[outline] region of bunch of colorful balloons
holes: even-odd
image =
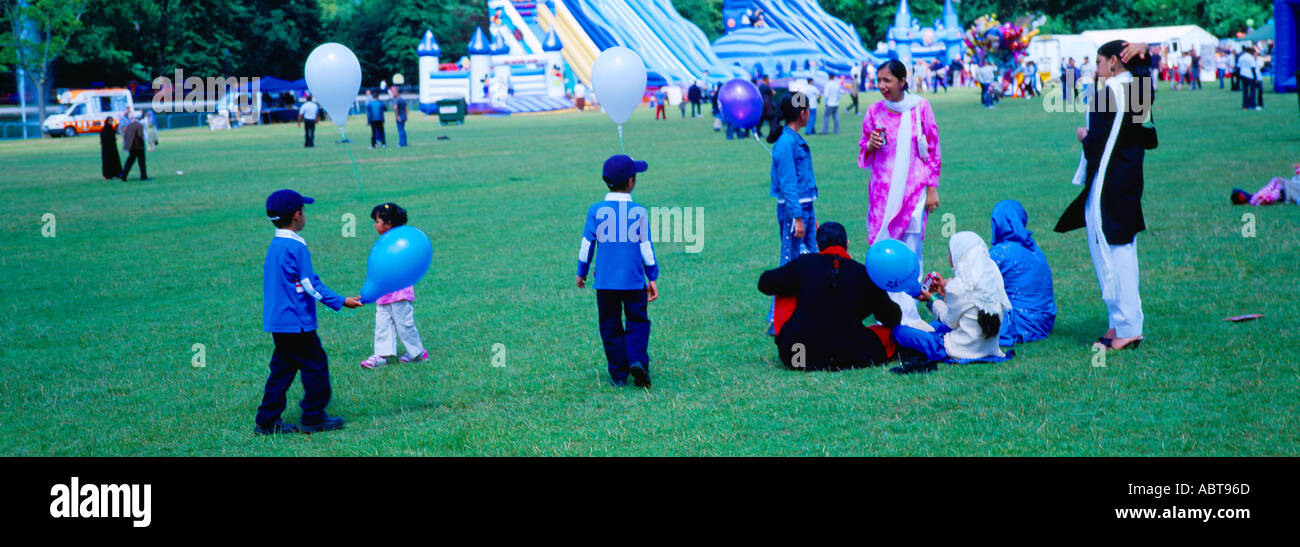
[[[967,30],[964,36],[968,54],[981,62],[986,58],[990,59],[993,63],[1004,68],[1018,63],[1026,54],[1029,41],[1040,32],[1037,28],[1027,29],[1033,23],[1026,18],[1016,22],[999,23],[996,15],[984,15],[977,18]]]

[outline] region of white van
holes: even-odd
[[[1069,58],[1073,58],[1077,66],[1081,66],[1084,56],[1095,60],[1098,44],[1093,40],[1081,35],[1039,35],[1031,39],[1026,49],[1028,57],[1035,61],[1040,72],[1050,72],[1050,79],[1059,80],[1061,76],[1061,68]]]
[[[42,128],[44,132],[54,137],[61,136],[71,137],[87,133],[97,133],[103,128],[106,118],[112,116],[118,125],[128,111],[134,108],[130,91],[123,88],[76,90],[65,91],[58,96],[59,103],[67,105],[62,113],[47,117]]]

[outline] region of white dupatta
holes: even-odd
[[[929,161],[929,146],[921,123],[920,108],[921,98],[905,91],[902,100],[895,102],[884,99],[883,103],[891,111],[901,114],[898,136],[894,143],[895,150],[888,196],[884,215],[873,241],[891,237],[888,228],[892,221],[899,214],[906,191],[906,187],[912,156],[912,144],[915,140],[918,155],[922,161]]]
[[[1101,285],[1103,299],[1113,299],[1117,295],[1117,280],[1113,267],[1109,244],[1104,233],[1101,214],[1101,194],[1108,165],[1122,125],[1126,121],[1127,107],[1126,85],[1132,82],[1132,75],[1128,72],[1107,79],[1106,86],[1115,95],[1115,104],[1103,103],[1104,107],[1116,108],[1116,115],[1108,136],[1107,142],[1096,173],[1085,208],[1086,221],[1095,228],[1089,237],[1095,237],[1104,273]],[[1086,178],[1087,164],[1086,153],[1081,153],[1080,163],[1071,182],[1076,185],[1083,185]],[[1095,96],[1092,103],[1094,109],[1098,107],[1098,100]],[[1085,121],[1088,122],[1088,112],[1085,112]]]

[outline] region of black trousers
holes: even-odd
[[[1252,78],[1241,77],[1242,103],[1242,107],[1245,109],[1252,109],[1257,106],[1255,91],[1255,82]]]
[[[331,398],[331,391],[328,367],[328,360],[315,330],[301,333],[272,333],[275,347],[269,366],[270,372],[264,390],[264,396],[257,413],[256,422],[259,427],[269,428],[279,419],[286,406],[286,393],[300,370],[305,395],[300,403],[303,424],[312,425],[321,423],[327,416],[324,410]]]
[[[304,120],[305,136],[305,147],[314,147],[314,141],[316,122],[315,120]]]
[[[386,138],[384,128],[384,122],[382,121],[369,122],[372,130],[371,137],[371,147],[375,146],[377,142],[386,146]]]
[[[148,178],[147,175],[144,147],[139,149],[131,149],[122,171],[121,178],[125,181],[133,164],[138,158],[139,164],[139,168],[141,180]]]
[[[646,290],[620,290],[596,289],[600,332],[611,379],[618,382],[626,381],[631,363],[640,363],[649,369],[648,340],[651,324],[647,314],[648,295]],[[626,314],[626,326],[623,322]]]

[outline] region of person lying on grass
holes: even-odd
[[[897,304],[869,279],[864,265],[849,257],[846,231],[840,223],[826,222],[817,231],[818,254],[802,254],[781,267],[764,272],[758,280],[758,290],[765,294],[777,297],[774,326],[779,356],[784,366],[806,370],[834,370],[884,364],[892,354],[888,331],[899,324],[901,312]],[[881,325],[868,329],[862,321],[872,315]]]
[[[947,280],[935,273],[929,290],[924,291],[916,298],[926,303],[937,319],[930,324],[932,332],[904,325],[894,329],[893,335],[905,364],[890,370],[899,374],[935,371],[940,360],[954,363],[1000,361],[1009,358],[999,347],[999,334],[1004,315],[1012,309],[998,267],[990,258],[987,246],[977,234],[968,231],[955,234],[949,241],[949,262],[953,265],[954,277]]]

